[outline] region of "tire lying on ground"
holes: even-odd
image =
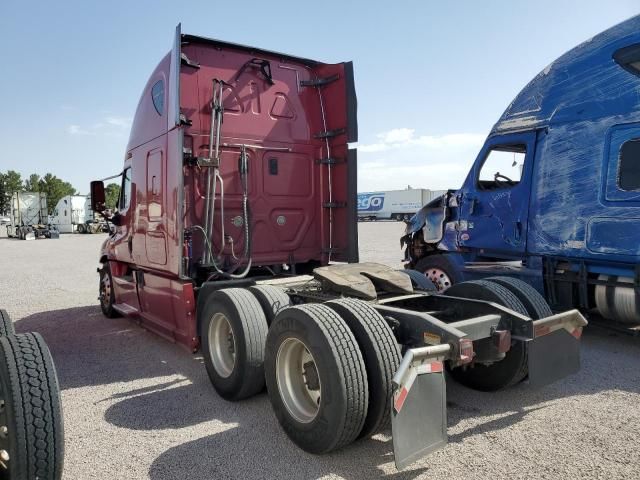
[[[364,361],[356,340],[347,325],[334,310],[323,304],[306,304],[285,309],[279,312],[269,330],[267,337],[265,364],[265,375],[268,393],[275,415],[289,438],[301,448],[312,453],[326,453],[353,442],[361,432],[367,415],[368,393],[367,376]]]
[[[516,384],[525,378],[528,373],[528,360],[526,343],[513,340],[510,349],[502,360],[489,365],[477,364],[465,367],[454,368],[450,370],[451,375],[460,383],[471,388],[483,391],[493,391]],[[474,280],[456,284],[446,291],[444,295],[464,298],[490,301],[506,307],[518,313],[528,316],[528,312],[520,300],[506,288],[498,284],[485,280]],[[491,342],[491,339],[484,339],[480,342]]]
[[[213,386],[220,396],[228,400],[240,400],[256,394],[264,388],[264,351],[268,327],[265,315],[259,302],[248,289],[230,288],[212,292],[207,298],[203,311],[201,330],[202,348],[205,366]]]
[[[26,333],[0,338],[0,429],[6,428],[6,434],[0,436],[0,478],[58,480],[62,473],[64,450],[63,427],[58,385],[55,368],[48,349],[42,337],[36,333]]]
[[[369,399],[367,415],[359,437],[368,437],[387,427],[390,422],[390,412],[393,392],[392,379],[400,364],[401,358],[401,352],[391,329],[382,316],[370,305],[363,301],[352,299],[342,299],[328,302],[324,304],[336,311],[349,327],[355,338],[362,354],[365,365],[369,390]]]
[[[249,291],[254,295],[261,305],[266,317],[267,322],[270,326],[278,312],[282,309],[290,306],[292,301],[283,289],[272,285],[257,285],[249,288]]]
[[[3,309],[0,309],[0,336],[16,335],[15,328],[13,323],[7,311]]]
[[[533,319],[541,319],[553,315],[551,308],[545,299],[534,287],[522,280],[515,278],[500,276],[485,278],[491,282],[496,283],[506,288],[518,298],[525,308],[529,317]]]

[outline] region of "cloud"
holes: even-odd
[[[124,117],[118,117],[110,116],[105,119],[107,124],[118,127],[125,128],[127,129],[131,127],[132,119]]]
[[[456,133],[441,135],[416,135],[414,129],[404,128],[396,128],[376,135],[377,142],[357,146],[359,154],[358,179],[359,191],[403,189],[410,185],[415,188],[443,189],[460,187],[466,175],[485,139],[485,135],[473,133]]]
[[[129,117],[108,116],[91,125],[92,126],[85,127],[78,125],[69,125],[67,128],[67,132],[71,135],[101,135],[111,137],[123,137],[125,133],[131,126],[132,121]]]
[[[69,134],[74,135],[91,135],[95,133],[93,133],[87,130],[82,128],[78,125],[70,125],[67,130]]]

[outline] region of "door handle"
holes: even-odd
[[[521,239],[522,229],[522,224],[520,221],[516,221],[515,223],[514,221],[514,238],[519,241]]]
[[[134,237],[130,236],[127,241],[129,253],[132,254],[132,246],[133,238]]]
[[[477,206],[478,204],[479,206],[479,201],[477,198],[473,197],[468,197],[468,201],[470,202],[469,213],[471,215],[473,215]]]

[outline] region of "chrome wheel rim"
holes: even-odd
[[[208,337],[210,348],[211,361],[217,374],[224,378],[228,378],[234,369],[236,357],[236,345],[234,333],[228,318],[222,313],[219,312],[214,314],[209,326]]]
[[[438,292],[443,292],[453,285],[452,284],[451,280],[445,271],[438,268],[432,268],[425,271],[425,274],[430,281],[434,284]]]
[[[111,297],[112,292],[111,281],[108,273],[104,271],[100,284],[100,300],[105,307],[108,307]]]
[[[10,455],[9,457],[10,444],[9,431],[7,425],[8,422],[5,399],[5,392],[0,390],[0,472],[10,472]],[[5,476],[0,475],[3,479]]]
[[[279,347],[276,358],[276,379],[281,399],[291,416],[301,423],[308,423],[314,420],[319,411],[321,399],[321,385],[316,363],[313,356],[305,344],[296,338],[288,338]]]

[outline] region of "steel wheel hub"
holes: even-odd
[[[5,400],[4,401],[5,393],[0,391],[0,472],[3,471],[8,472],[10,469],[9,443],[10,445],[9,431],[7,425],[7,416]]]
[[[234,334],[229,321],[224,314],[219,312],[214,314],[209,326],[208,338],[209,342],[212,363],[218,375],[224,378],[228,378],[234,369],[236,357],[236,346]]]
[[[288,338],[279,347],[276,358],[276,378],[280,396],[289,413],[298,421],[302,423],[309,423],[318,415],[321,399],[321,384],[315,360],[309,350],[304,343],[296,338]]]
[[[106,273],[104,273],[101,280],[100,285],[100,301],[106,306],[108,306],[110,302],[112,291],[111,283],[109,275]]]
[[[452,284],[451,280],[445,271],[438,268],[431,268],[427,270],[426,269],[425,274],[430,281],[434,284],[438,292],[443,292],[453,285]]]

